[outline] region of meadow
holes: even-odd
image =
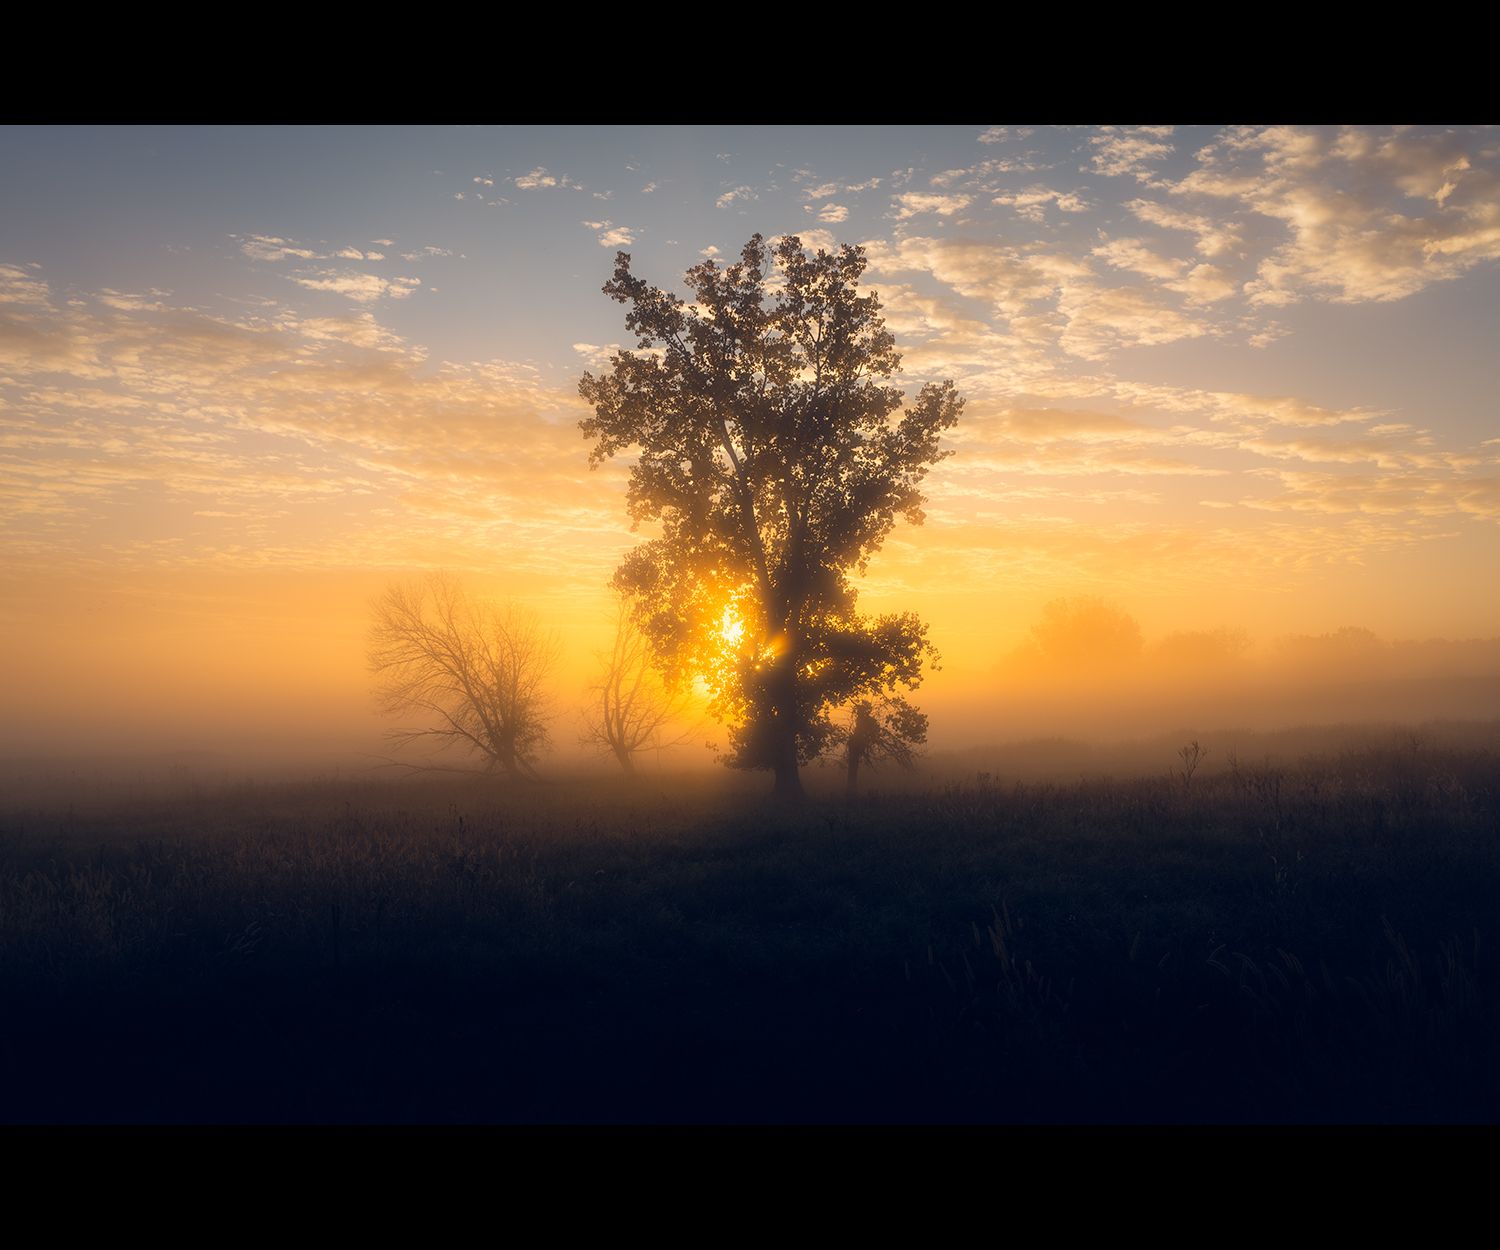
[[[764,776],[653,773],[632,784],[597,776],[514,783],[457,779],[171,780],[128,786],[57,771],[7,777],[0,820],[0,1113],[5,1122],[1066,1122],[1493,1122],[1500,1118],[1500,976],[1491,946],[1500,936],[1500,723],[1205,737],[1208,755],[1191,775],[1166,738],[1112,755],[1060,742],[930,758],[916,774],[870,773],[867,791],[846,802],[836,773],[812,773],[805,807],[771,805]]]

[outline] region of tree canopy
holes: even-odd
[[[831,709],[921,683],[923,661],[936,658],[924,625],[913,612],[870,617],[859,614],[851,574],[862,573],[898,519],[923,522],[921,480],[941,457],[940,436],[957,422],[963,403],[951,382],[926,384],[912,402],[891,380],[901,362],[874,293],[859,289],[867,258],[858,246],[809,255],[792,235],[769,245],[756,234],[731,265],[705,260],[685,274],[691,302],[633,275],[629,253],[620,252],[605,293],[627,307],[625,322],[638,344],[615,355],[605,375],[583,374],[579,390],[595,411],[580,427],[592,441],[591,466],[619,453],[635,452],[626,503],[634,522],[658,524],[660,535],[636,546],[616,572],[615,586],[635,596],[640,625],[669,681],[704,680],[714,713],[729,726],[733,766],[774,769],[779,794],[800,794],[798,767],[823,751],[834,737]]]
[[[1124,668],[1139,658],[1143,645],[1140,626],[1134,618],[1114,604],[1093,595],[1052,600],[1044,606],[1042,620],[1031,629],[1032,639],[1047,663],[1060,671],[1092,675]]]

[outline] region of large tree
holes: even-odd
[[[626,504],[634,521],[660,524],[660,536],[636,546],[616,573],[616,586],[637,596],[640,623],[670,681],[705,680],[713,712],[729,725],[734,766],[774,769],[777,794],[800,796],[799,767],[831,744],[831,709],[921,682],[923,660],[933,654],[923,623],[911,612],[870,618],[858,614],[851,573],[862,572],[899,517],[920,525],[924,500],[919,487],[963,405],[951,382],[925,385],[909,407],[902,389],[888,383],[900,362],[874,293],[859,289],[867,258],[857,246],[809,255],[795,236],[769,245],[756,234],[727,267],[708,259],[686,273],[691,302],[633,275],[629,253],[620,252],[604,293],[628,307],[625,326],[637,337],[636,349],[617,352],[603,377],[584,373],[579,390],[595,412],[580,425],[593,444],[590,464],[634,450]]]

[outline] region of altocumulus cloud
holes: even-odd
[[[421,279],[413,277],[397,277],[389,280],[373,274],[348,271],[320,270],[312,276],[292,275],[292,281],[311,290],[331,292],[361,303],[373,302],[383,298],[399,299],[408,297],[421,283]]]
[[[14,569],[181,566],[315,568],[381,565],[483,567],[502,544],[518,569],[531,567],[590,588],[631,540],[613,492],[621,471],[607,466],[591,476],[579,448],[577,396],[544,384],[533,367],[505,361],[434,364],[364,311],[344,316],[305,316],[279,305],[253,317],[216,315],[186,308],[126,310],[50,303],[8,310],[0,320],[0,385],[8,417],[0,447],[0,522]],[[149,516],[179,508],[196,522],[165,537]]]

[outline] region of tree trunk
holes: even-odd
[[[636,772],[630,751],[616,745],[613,749],[616,757],[627,777],[634,777]]]
[[[778,658],[775,679],[773,764],[775,775],[775,797],[789,801],[801,801],[805,796],[799,773],[796,730],[797,724],[797,711],[795,687],[794,655],[789,644],[787,652]]]
[[[779,744],[775,760],[775,785],[774,794],[777,799],[789,801],[800,801],[806,797],[801,783],[796,755],[795,737],[789,734],[788,751]]]
[[[862,701],[855,705],[853,722],[846,748],[847,774],[847,798],[852,800],[855,795],[860,764],[868,755],[877,732],[877,726],[867,701]]]

